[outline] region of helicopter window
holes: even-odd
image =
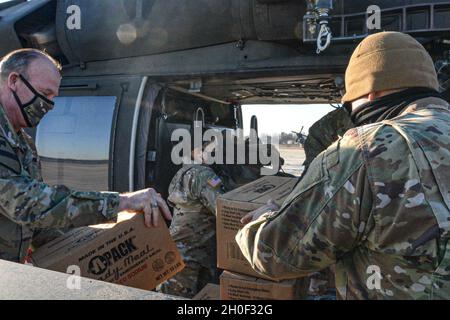
[[[381,20],[381,25],[383,30],[388,31],[397,31],[401,30],[402,17],[402,13],[400,10],[400,12],[387,15],[384,15]]]
[[[364,32],[364,26],[366,21],[365,18],[355,17],[353,17],[346,20],[346,36],[355,36],[362,35]]]
[[[425,9],[421,10],[417,9],[413,11],[412,10],[408,12],[407,17],[407,29],[410,30],[422,30],[428,28],[429,28],[430,20],[430,16],[429,12]]]
[[[36,131],[36,145],[41,158],[43,179],[50,184],[63,184],[79,190],[109,190],[108,176],[110,151],[111,130],[116,102],[116,96],[78,96],[76,97],[55,97],[55,108],[46,115]]]
[[[214,124],[217,125],[226,127],[230,127],[234,128],[236,126],[236,122],[234,118],[234,106],[230,105],[226,105],[218,103],[213,103],[211,106],[211,114],[213,118],[215,120]]]
[[[437,8],[434,19],[435,19],[434,23],[437,28],[450,28],[450,8],[447,4],[447,6],[437,6]]]

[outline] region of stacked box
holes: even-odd
[[[243,226],[240,221],[248,212],[258,209],[266,204],[271,199],[281,206],[285,199],[292,191],[298,179],[274,176],[267,176],[234,190],[219,197],[217,201],[217,244],[218,268],[225,270],[220,279],[220,295],[222,300],[244,300],[275,299],[288,300],[305,298],[307,289],[307,280],[303,279],[275,282],[253,270],[250,264],[242,254],[235,240],[236,235]]]
[[[225,271],[224,271],[220,278],[220,294],[221,300],[295,300],[304,299],[306,296],[306,283],[305,279],[297,279],[275,282],[263,279]]]
[[[263,277],[255,272],[242,254],[235,240],[237,233],[243,226],[239,220],[249,212],[255,210],[267,204],[268,200],[272,199],[280,206],[286,197],[291,193],[298,179],[292,178],[273,176],[266,176],[251,183],[243,186],[223,195],[218,198],[217,203],[217,264],[218,268],[243,274],[256,277]]]
[[[220,300],[220,286],[216,284],[214,284],[208,283],[194,298],[193,296],[192,300]]]

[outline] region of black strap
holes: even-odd
[[[36,99],[36,96],[41,98],[42,99],[46,102],[52,105],[54,105],[54,102],[48,99],[34,88],[20,73],[19,76],[20,78],[28,88],[35,96]],[[35,99],[31,100],[34,101]],[[30,104],[29,102],[27,105]]]
[[[18,105],[23,117],[25,120],[28,126],[28,127],[32,127],[32,125],[25,111],[25,107],[26,107],[31,104],[37,99],[37,98],[36,94],[33,99],[29,102],[25,104],[23,104],[15,91],[12,91],[14,97]]]

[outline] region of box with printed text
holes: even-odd
[[[68,272],[80,271],[80,276],[147,290],[152,290],[159,284],[170,278],[183,269],[184,265],[183,261],[165,223],[160,223],[159,227],[151,228],[145,227],[143,214],[120,213],[120,222],[113,224],[107,224],[74,229],[41,247],[33,253],[32,257],[34,266],[61,272]]]
[[[218,268],[262,278],[264,277],[255,272],[242,254],[235,240],[237,233],[243,226],[239,220],[249,212],[257,209],[265,205],[270,199],[281,205],[286,197],[291,193],[298,179],[285,177],[271,176],[267,176],[236,189],[219,197],[217,201],[217,262]]]

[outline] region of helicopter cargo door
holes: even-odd
[[[55,99],[55,107],[42,121],[35,132],[31,132],[35,137],[36,145],[40,156],[44,181],[52,185],[64,185],[78,190],[95,191],[101,191],[112,190],[122,192],[129,190],[129,178],[131,142],[133,127],[133,120],[140,90],[143,82],[143,77],[136,76],[128,77],[116,77],[64,78],[60,90],[60,96]]]

